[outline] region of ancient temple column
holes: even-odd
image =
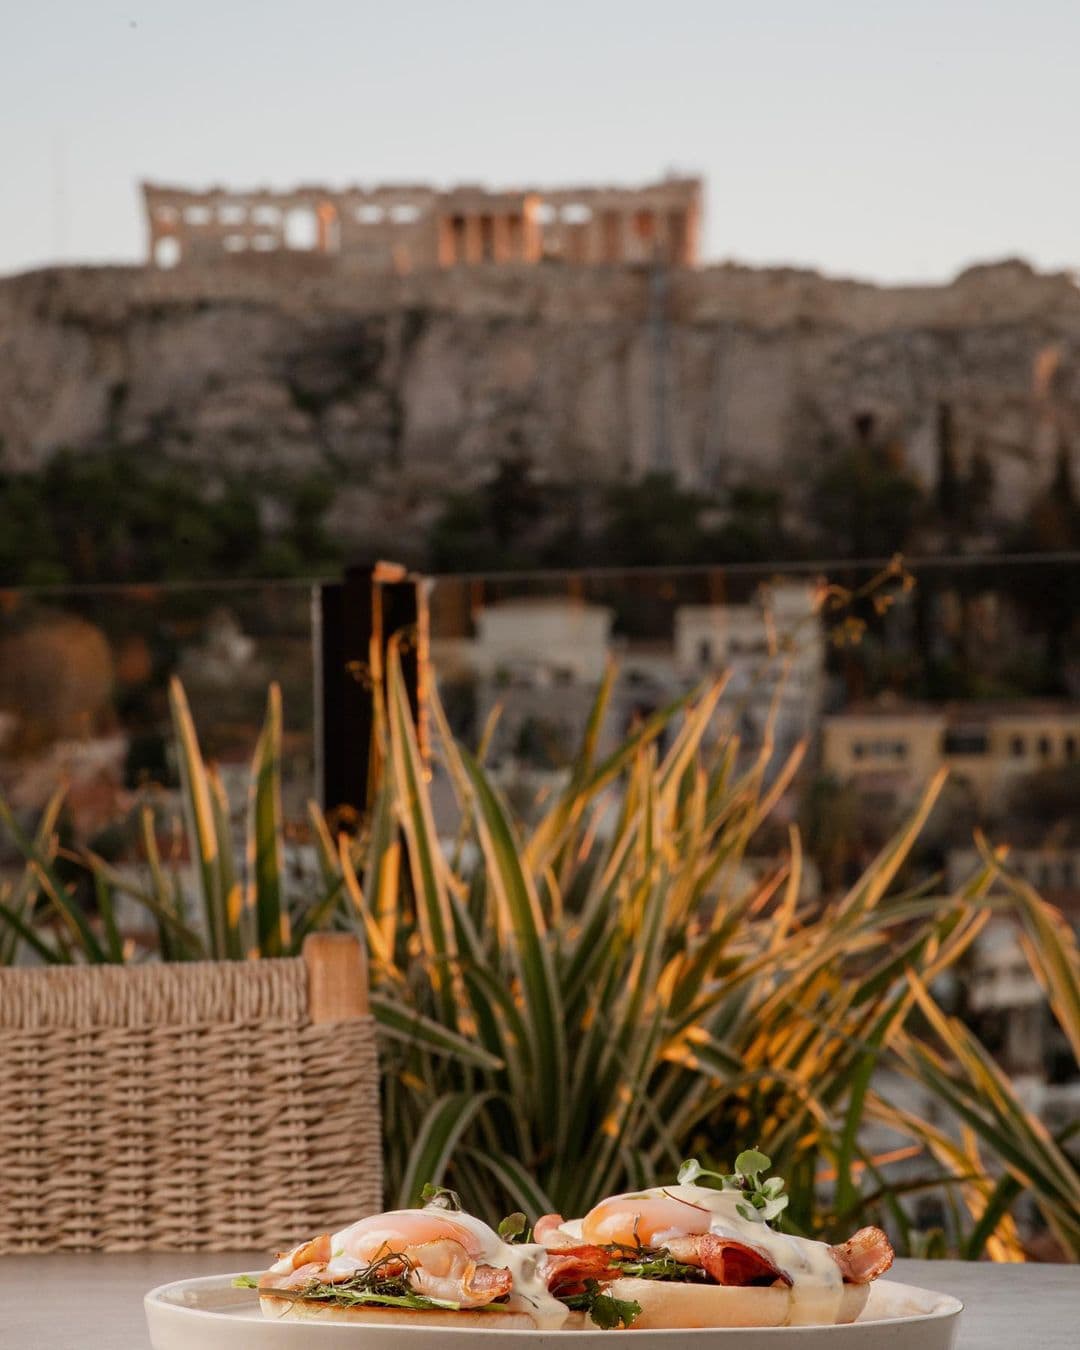
[[[667,251],[669,259],[674,266],[687,266],[687,219],[686,212],[681,210],[673,210],[667,213]]]
[[[440,267],[452,267],[457,260],[456,237],[453,218],[444,215],[437,218],[437,260]]]
[[[606,264],[617,264],[623,260],[626,223],[622,213],[616,210],[606,210],[600,214],[600,247],[596,260]]]
[[[516,262],[525,260],[525,222],[522,216],[511,214],[505,218],[505,237],[508,260]]]
[[[464,215],[464,261],[474,265],[483,261],[483,241],[480,217],[472,212]]]
[[[492,260],[501,264],[511,261],[514,255],[511,237],[511,218],[509,214],[501,212],[494,215],[492,222],[493,239]]]
[[[594,211],[591,217],[582,227],[584,240],[582,261],[591,264],[601,263],[605,261],[605,217],[603,213]]]
[[[537,262],[543,257],[543,229],[539,217],[540,198],[536,196],[530,196],[525,203],[525,211],[521,224],[520,261]]]
[[[325,254],[337,251],[337,237],[336,233],[337,213],[334,204],[325,200],[320,202],[315,209],[316,225],[316,251]]]
[[[671,265],[675,261],[671,249],[671,238],[668,227],[669,219],[667,214],[659,209],[651,213],[653,237],[651,243],[651,254],[659,262]]]

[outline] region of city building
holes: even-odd
[[[233,191],[217,186],[204,191],[146,183],[142,187],[148,230],[148,263],[155,267],[212,263],[242,255],[307,254],[332,260],[348,271],[395,272],[488,264],[534,264],[546,259],[589,265],[662,262],[674,266],[693,266],[698,262],[703,190],[700,179],[671,177],[639,187],[529,188],[498,192],[470,184],[443,190],[427,185],[388,185],[335,189],[306,185],[287,191]]]
[[[826,637],[818,612],[814,587],[805,583],[787,582],[767,587],[753,604],[680,605],[674,618],[674,658],[676,670],[685,682],[725,670],[729,675],[722,706],[734,716],[733,728],[748,747],[760,746],[770,728],[778,756],[786,756],[798,741],[813,739],[817,734],[824,705]]]
[[[493,753],[526,759],[532,754],[549,765],[569,756],[579,738],[607,664],[613,660],[618,671],[605,734],[612,746],[635,720],[704,682],[726,672],[727,684],[716,717],[716,734],[735,732],[747,752],[756,752],[770,734],[778,764],[800,739],[816,735],[824,699],[825,636],[817,614],[813,587],[802,583],[786,583],[766,589],[755,603],[675,606],[670,639],[659,641],[629,641],[614,633],[612,610],[562,595],[513,600],[477,608],[473,618],[474,637],[432,640],[432,656],[443,681],[473,680],[476,690],[476,717],[481,722],[497,703],[502,710]]]
[[[970,790],[974,801],[983,811],[1003,808],[1016,784],[1038,770],[1065,765],[1080,759],[1080,703],[1031,702],[924,705],[884,701],[867,707],[854,707],[823,720],[822,763],[824,771],[842,781],[855,782],[866,795],[882,802],[902,803],[915,797],[937,769],[947,765],[953,782]]]

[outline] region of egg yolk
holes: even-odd
[[[616,1244],[629,1247],[662,1245],[669,1238],[707,1233],[710,1228],[711,1212],[689,1202],[665,1195],[628,1194],[607,1199],[588,1213],[582,1223],[582,1235],[585,1242],[600,1245]]]

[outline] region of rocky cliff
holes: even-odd
[[[345,535],[421,530],[439,490],[477,481],[500,456],[526,454],[551,477],[612,478],[670,464],[686,482],[717,484],[782,472],[795,484],[827,446],[850,437],[856,418],[901,447],[927,482],[936,474],[939,407],[949,404],[960,458],[980,447],[994,464],[998,505],[1015,513],[1047,479],[1054,448],[1080,426],[1080,291],[1071,276],[1038,274],[1019,261],[970,269],[947,286],[885,288],[798,271],[723,266],[657,278],[644,270],[537,266],[349,279],[309,267],[256,273],[237,267],[167,272],[117,268],[53,269],[0,279],[0,468],[32,471],[59,449],[129,445],[187,461],[209,481],[223,463],[254,475],[331,467],[342,482],[334,522]]]

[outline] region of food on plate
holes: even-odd
[[[603,1248],[561,1238],[555,1251],[539,1242],[513,1240],[526,1236],[524,1216],[511,1216],[498,1233],[476,1217],[464,1212],[453,1192],[425,1187],[425,1206],[369,1216],[334,1234],[323,1234],[283,1254],[257,1281],[245,1277],[238,1282],[258,1289],[263,1315],[351,1323],[396,1322],[406,1325],[515,1329],[557,1329],[591,1323],[603,1327],[629,1324],[638,1309],[629,1302],[619,1303],[607,1294],[604,1286],[621,1273]]]
[[[621,1275],[604,1288],[611,1298],[641,1305],[634,1329],[736,1326],[825,1325],[854,1321],[866,1303],[870,1283],[890,1267],[894,1255],[887,1236],[879,1228],[864,1228],[842,1244],[832,1245],[779,1232],[770,1226],[789,1202],[781,1178],[766,1176],[771,1160],[754,1149],[738,1156],[731,1176],[707,1172],[693,1159],[681,1167],[677,1184],[606,1198],[579,1220],[565,1221],[558,1215],[546,1215],[534,1226],[534,1240],[557,1252],[563,1242],[570,1251],[578,1244],[605,1250]],[[719,1183],[719,1187],[697,1184],[705,1177]]]

